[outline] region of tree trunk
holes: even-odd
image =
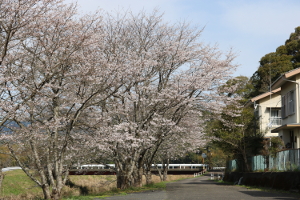
[[[134,184],[132,184],[136,187],[142,187],[143,184],[142,181],[143,176],[145,168],[144,162],[144,158],[143,160],[145,154],[141,154],[143,155],[140,155],[138,160],[136,164],[137,164],[135,168],[136,168],[133,172],[134,178],[133,176],[134,180]]]
[[[1,191],[3,179],[4,179],[4,175],[1,168],[0,169],[0,191]]]
[[[167,178],[168,166],[164,168],[163,171],[163,181],[167,181]]]
[[[147,185],[149,185],[153,183],[152,178],[152,174],[150,170],[148,170],[145,172],[146,184]]]
[[[136,173],[134,173],[134,184],[132,184],[136,187],[142,187],[142,179],[144,171],[144,170],[140,165],[139,167],[136,171]]]
[[[117,174],[117,188],[122,189],[126,189],[130,187],[131,187],[131,185],[133,181],[132,182],[132,178],[131,174],[128,174],[120,172],[118,173]]]
[[[158,168],[156,164],[156,168],[157,170],[161,181],[163,181],[163,177],[161,171],[162,170]]]
[[[126,189],[134,185],[135,179],[134,180],[135,174],[133,173],[137,173],[136,168],[136,164],[135,159],[131,159],[121,160],[116,159],[115,161],[117,172],[117,188],[122,189]],[[136,157],[136,152],[135,155],[131,156],[134,158]]]
[[[168,158],[165,164],[164,162],[163,169],[163,181],[167,181],[167,176],[169,165],[169,160]]]
[[[250,172],[250,168],[247,158],[246,152],[242,151],[244,152],[242,153],[244,165],[246,170],[244,171],[249,172]]]
[[[47,200],[51,199],[50,190],[48,184],[46,184],[42,186],[43,193],[44,195],[44,199]]]
[[[51,198],[53,200],[59,200],[60,199],[60,195],[61,193],[59,192],[62,192],[56,189],[52,189]]]
[[[250,172],[251,170],[249,169],[251,169],[248,162],[247,157],[246,149],[245,136],[244,135],[245,135],[243,131],[243,144],[242,147],[243,145],[242,154],[244,163],[246,170],[246,172]]]

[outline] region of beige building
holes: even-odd
[[[300,134],[300,100],[299,95],[300,95],[299,91],[300,77],[300,68],[298,68],[286,73],[276,80],[272,85],[273,90],[281,88],[281,105],[282,125],[276,128],[271,131],[273,133],[279,133],[279,135],[283,140],[287,148],[300,148],[299,142]]]
[[[271,91],[260,95],[253,98],[251,100],[254,106],[256,118],[258,119],[259,129],[264,135],[266,137],[274,137],[278,136],[278,132],[273,132],[273,130],[281,126],[282,125],[281,110],[281,97],[280,93],[282,89],[278,88],[276,89]]]

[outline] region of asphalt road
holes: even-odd
[[[248,189],[244,187],[223,184],[210,180],[210,176],[204,176],[196,178],[187,179],[167,184],[167,187],[165,191],[150,191],[138,193],[134,193],[122,196],[115,196],[104,198],[107,200],[195,200],[199,199],[204,200],[268,200],[272,199],[279,200],[285,200],[300,199],[300,196],[296,194],[288,193],[266,192],[253,189]]]

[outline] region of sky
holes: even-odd
[[[109,12],[113,12],[123,10],[130,10],[136,13],[142,10],[151,13],[153,9],[157,9],[164,14],[164,20],[171,23],[176,23],[184,20],[190,22],[192,26],[196,26],[200,29],[204,28],[201,38],[202,41],[209,44],[218,44],[221,51],[228,51],[231,47],[237,55],[235,62],[239,66],[234,76],[246,76],[251,77],[258,68],[260,58],[271,52],[275,52],[277,47],[284,44],[296,27],[300,25],[300,0],[202,0],[76,0],[65,0],[66,3],[77,2],[79,11],[85,13],[90,13],[100,9]]]

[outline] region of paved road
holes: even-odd
[[[262,191],[236,186],[221,184],[209,179],[211,177],[205,176],[201,177],[183,180],[167,184],[167,187],[165,191],[150,191],[130,194],[122,196],[116,196],[105,198],[107,200],[195,200],[199,199],[204,200],[268,200],[272,199],[279,200],[285,200],[300,199],[300,196],[296,194],[264,192]]]

